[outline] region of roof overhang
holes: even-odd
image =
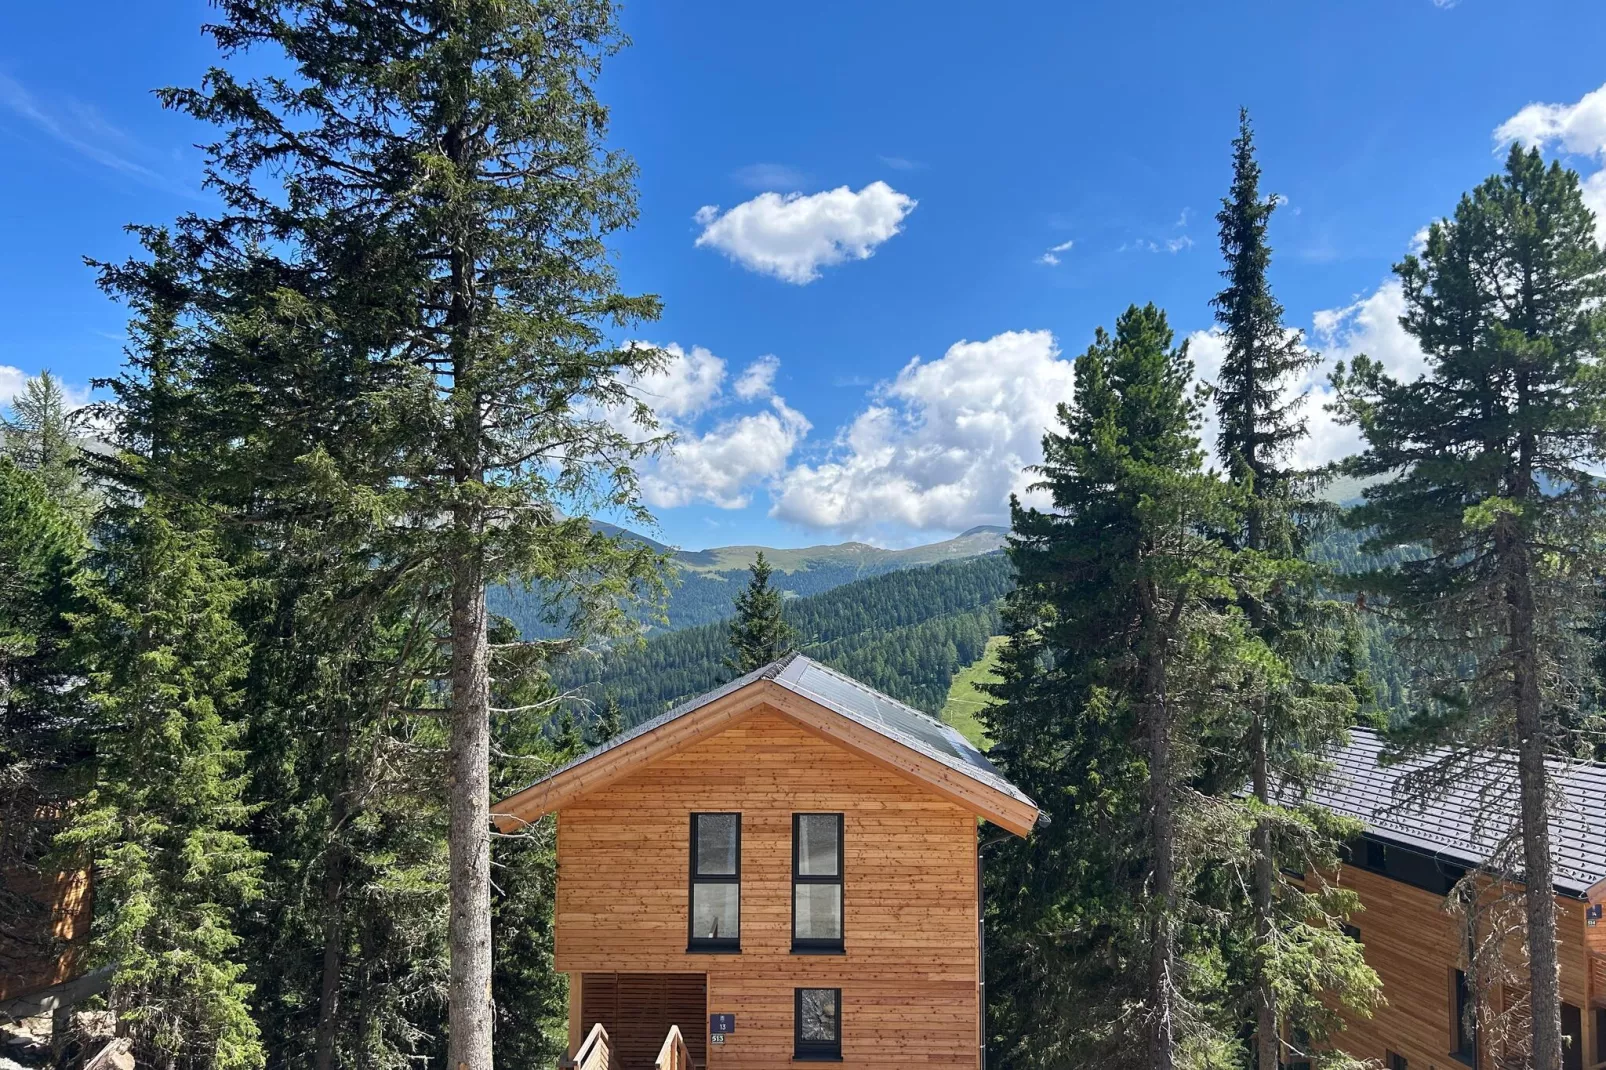
[[[679,717],[583,759],[493,805],[492,817],[500,831],[512,832],[588,794],[604,788],[657,761],[727,729],[762,710],[778,714],[815,735],[923,787],[1014,834],[1028,836],[1038,818],[1038,808],[1030,802],[994,788],[769,679],[761,678],[719,697]]]

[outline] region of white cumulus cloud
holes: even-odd
[[[1583,179],[1583,197],[1586,204],[1595,214],[1598,240],[1606,245],[1606,84],[1571,104],[1531,103],[1496,128],[1494,136],[1498,145],[1505,146],[1514,141],[1527,146],[1560,148],[1563,152],[1595,158],[1603,166]]]
[[[1023,469],[1041,461],[1041,437],[1054,421],[1056,404],[1071,398],[1071,362],[1061,358],[1053,337],[1048,331],[1007,332],[983,341],[957,343],[934,361],[911,360],[892,381],[876,390],[869,405],[838,436],[829,457],[817,464],[800,464],[786,473],[777,489],[770,515],[813,529],[863,535],[880,530],[951,530],[1004,520],[1009,492],[1023,492],[1032,479]]]
[[[654,507],[671,508],[703,501],[725,509],[746,508],[756,485],[780,475],[797,446],[812,427],[808,420],[779,397],[770,398],[770,409],[725,421],[706,432],[686,434],[641,479],[644,499]]]
[[[660,432],[674,436],[666,451],[641,463],[640,472],[643,497],[652,507],[669,508],[705,502],[729,510],[748,506],[754,489],[780,474],[812,425],[773,391],[773,383],[781,361],[769,354],[752,361],[731,384],[727,362],[702,346],[655,345],[665,356],[662,366],[629,382],[631,395],[654,410]],[[618,429],[638,438],[647,433],[635,423],[627,406],[606,414]],[[763,403],[757,411],[733,413],[733,406]]]
[[[871,256],[877,247],[898,233],[904,220],[918,202],[878,180],[855,192],[846,186],[813,194],[765,192],[722,213],[718,206],[703,206],[693,218],[703,229],[695,245],[717,249],[745,268],[802,286],[818,278],[820,268]]]
[[[774,380],[780,365],[779,358],[773,355],[765,355],[752,362],[738,378],[734,386],[734,391],[739,398],[746,400],[770,397],[774,391]]]

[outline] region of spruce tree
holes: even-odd
[[[77,730],[83,711],[71,685],[78,668],[71,656],[71,615],[82,607],[76,593],[76,578],[85,545],[84,533],[58,504],[44,482],[0,454],[0,962],[50,962],[60,951],[51,937],[51,905],[35,898],[36,889],[49,884],[39,878],[54,868],[48,857],[61,814],[72,795],[72,777],[82,757]]]
[[[1218,1059],[1230,1042],[1200,938],[1193,890],[1210,817],[1187,788],[1199,769],[1201,729],[1223,715],[1223,666],[1239,643],[1230,616],[1216,608],[1224,595],[1224,551],[1204,533],[1223,519],[1221,487],[1203,469],[1186,347],[1175,347],[1164,314],[1152,306],[1131,308],[1075,362],[1075,399],[1058,407],[1058,428],[1046,434],[1037,488],[1049,492],[1051,510],[1014,505],[1009,551],[1018,579],[1006,607],[1007,638],[984,720],[995,745],[990,753],[1017,784],[1042,802],[1053,821],[1027,840],[1000,844],[988,861],[989,988],[1006,1067],[1127,1066],[1163,1070]]]
[[[1359,426],[1368,448],[1350,467],[1358,475],[1377,479],[1351,517],[1357,527],[1373,532],[1367,549],[1422,546],[1426,555],[1373,573],[1366,584],[1395,617],[1408,647],[1436,649],[1434,683],[1403,745],[1447,744],[1451,752],[1434,770],[1439,781],[1456,777],[1493,751],[1514,752],[1517,805],[1514,849],[1489,861],[1490,871],[1523,880],[1528,977],[1513,979],[1527,990],[1532,1027],[1506,1039],[1514,1056],[1531,1040],[1531,1064],[1539,1070],[1561,1070],[1562,1040],[1549,813],[1552,785],[1546,761],[1572,752],[1567,729],[1591,663],[1579,640],[1592,616],[1599,505],[1594,471],[1602,459],[1601,363],[1606,346],[1606,263],[1576,174],[1514,145],[1502,171],[1461,198],[1452,217],[1432,224],[1425,248],[1396,265],[1407,304],[1401,323],[1426,353],[1428,370],[1418,379],[1401,382],[1365,356],[1334,373],[1343,413]]]
[[[80,467],[80,449],[77,440],[83,429],[83,413],[72,410],[60,380],[46,370],[25,381],[22,392],[11,400],[11,416],[0,420],[0,438],[5,452],[21,467],[36,474],[54,501],[64,509],[82,526],[88,523],[94,508],[94,496],[86,489]]]
[[[265,47],[283,51],[287,74],[246,82],[214,69],[200,89],[163,91],[165,103],[224,129],[208,152],[208,180],[226,205],[217,218],[183,218],[172,238],[142,231],[151,259],[107,271],[106,283],[141,309],[179,308],[174,327],[205,354],[160,397],[149,366],[135,387],[181,415],[187,480],[211,463],[243,503],[259,475],[239,459],[256,451],[285,462],[267,473],[288,489],[268,505],[287,517],[293,488],[342,503],[357,559],[369,565],[368,597],[399,589],[418,591],[417,617],[450,657],[417,679],[446,679],[446,691],[391,700],[391,713],[444,721],[450,888],[449,1065],[490,1067],[492,1007],[489,818],[491,718],[519,715],[491,702],[494,675],[534,671],[555,644],[491,645],[485,587],[507,579],[539,583],[577,634],[620,618],[619,600],[653,581],[654,555],[594,531],[585,513],[602,508],[639,514],[632,461],[652,445],[619,431],[605,414],[618,408],[651,425],[628,386],[663,355],[610,337],[657,313],[657,299],[620,293],[605,241],[635,219],[632,163],[604,146],[607,116],[593,89],[602,61],[622,43],[610,5],[580,1],[350,7],[306,0],[225,0],[211,33],[227,56]],[[325,419],[338,438],[304,455],[267,448]],[[164,241],[175,251],[175,271],[160,271]]]
[[[782,615],[783,595],[781,590],[770,585],[773,570],[761,550],[749,567],[750,577],[748,584],[735,600],[736,614],[728,626],[731,653],[725,658],[725,665],[734,678],[755,670],[774,661],[795,649],[795,632]]]
[[[242,587],[217,556],[209,518],[198,508],[170,514],[159,502],[115,509],[80,584],[87,607],[77,618],[78,655],[87,673],[88,743],[93,749],[91,782],[75,807],[59,845],[94,859],[97,910],[91,938],[94,961],[115,967],[108,1001],[118,1017],[119,1033],[135,1038],[137,1060],[154,1065],[231,1070],[260,1067],[264,1058],[262,1039],[250,1011],[234,911],[260,894],[260,859],[240,831],[248,816],[242,795],[237,688],[247,657],[242,634],[229,615]]]
[[[1244,670],[1234,684],[1244,715],[1216,729],[1223,753],[1246,759],[1224,762],[1222,787],[1234,792],[1247,780],[1251,796],[1243,818],[1249,826],[1249,994],[1254,1016],[1257,1066],[1274,1068],[1284,1062],[1285,1037],[1321,1041],[1338,1023],[1320,993],[1329,992],[1341,1004],[1364,1011],[1375,999],[1376,979],[1341,928],[1354,899],[1325,883],[1321,873],[1333,871],[1344,836],[1359,831],[1301,804],[1300,791],[1323,766],[1320,753],[1343,741],[1356,714],[1356,698],[1343,681],[1330,678],[1348,639],[1343,606],[1323,595],[1320,571],[1308,560],[1310,538],[1329,512],[1316,497],[1317,481],[1291,468],[1291,453],[1306,434],[1301,395],[1289,397],[1292,380],[1318,362],[1298,331],[1287,328],[1268,278],[1271,254],[1266,231],[1277,200],[1262,194],[1249,114],[1241,110],[1233,154],[1233,182],[1217,216],[1227,286],[1212,300],[1226,349],[1213,394],[1219,421],[1218,452],[1225,462],[1235,509],[1220,535],[1233,556],[1234,600],[1246,624]],[[1319,885],[1310,894],[1279,878],[1284,868],[1304,872]]]

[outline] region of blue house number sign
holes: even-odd
[[[710,1014],[710,1034],[720,1036],[735,1033],[735,1014]]]

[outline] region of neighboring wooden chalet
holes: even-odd
[[[975,1068],[980,1058],[982,1012],[977,818],[1024,836],[1038,819],[1039,810],[954,729],[801,655],[791,655],[624,733],[497,805],[496,821],[505,832],[557,812],[556,968],[570,976],[570,1053],[601,1023],[613,1041],[616,1070],[650,1069],[672,1024],[684,1035],[693,1064],[719,1070],[770,1070],[796,1061],[829,1060],[857,1066]]]
[[[1386,1004],[1372,1019],[1351,1022],[1337,1043],[1355,1056],[1376,1060],[1386,1070],[1443,1070],[1468,1066],[1491,1070],[1503,1066],[1499,1051],[1466,1022],[1470,993],[1466,976],[1468,936],[1462,919],[1445,908],[1446,895],[1467,872],[1480,866],[1515,819],[1515,776],[1508,764],[1499,763],[1425,802],[1412,801],[1402,779],[1432,760],[1432,756],[1388,766],[1378,764],[1383,744],[1374,732],[1357,728],[1348,747],[1337,754],[1335,774],[1317,790],[1312,801],[1365,822],[1367,832],[1337,879],[1358,894],[1366,910],[1353,919],[1368,962],[1381,977]],[[1565,1057],[1565,1070],[1585,1070],[1606,1065],[1606,922],[1600,917],[1606,898],[1606,766],[1594,763],[1566,766],[1553,766],[1561,799],[1551,827],[1565,1031],[1572,1039]],[[1501,818],[1479,821],[1492,803],[1510,808]]]

